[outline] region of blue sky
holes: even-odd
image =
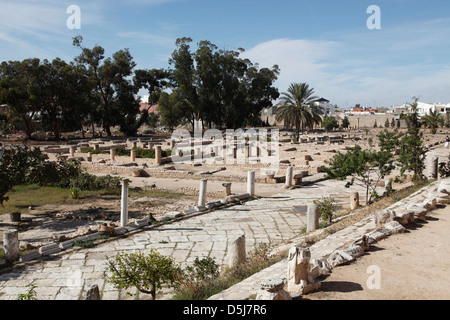
[[[117,0],[113,1],[57,0],[34,1],[30,0],[0,0],[0,60],[20,60],[31,57],[51,59],[58,57],[69,61],[79,54],[79,49],[72,47],[72,38],[81,33],[87,46],[101,45],[105,48],[107,57],[119,49],[128,48],[137,63],[137,68],[167,68],[170,55],[175,48],[175,39],[185,36],[193,38],[193,45],[202,40],[208,40],[221,48],[230,49],[245,48],[243,56],[265,68],[277,64],[282,69],[276,85],[281,93],[293,82],[306,82],[315,89],[315,93],[342,107],[353,106],[357,103],[367,106],[388,106],[411,102],[413,95],[427,102],[450,102],[450,1],[446,0],[294,0],[260,1],[252,0]],[[371,15],[366,10],[371,5],[379,6],[381,14],[381,30],[368,30],[366,23]],[[81,10],[79,30],[67,28],[66,22],[70,15],[66,9],[71,5],[77,5]]]

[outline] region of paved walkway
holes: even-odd
[[[284,243],[298,236],[306,225],[306,205],[323,196],[333,196],[344,207],[348,207],[350,195],[356,191],[363,195],[364,188],[356,186],[344,188],[344,182],[328,180],[291,190],[283,190],[280,185],[280,194],[262,198],[231,207],[218,210],[177,222],[131,234],[124,238],[108,241],[93,248],[72,250],[60,254],[48,260],[35,262],[13,272],[0,274],[0,300],[17,299],[18,294],[25,293],[31,283],[35,283],[38,300],[70,300],[83,299],[88,288],[93,284],[98,284],[103,300],[130,299],[125,293],[117,290],[104,279],[107,257],[114,257],[120,252],[146,251],[154,248],[162,254],[174,257],[182,266],[192,262],[196,257],[213,256],[218,264],[227,264],[228,243],[244,233],[246,237],[246,252],[252,251],[257,243],[266,243],[279,244]],[[141,299],[149,298],[141,295]]]

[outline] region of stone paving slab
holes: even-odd
[[[81,249],[61,254],[48,260],[36,261],[31,265],[26,264],[23,269],[8,273],[0,274],[0,300],[17,299],[18,293],[25,293],[29,285],[34,281],[38,299],[57,300],[61,299],[70,300],[82,299],[87,289],[93,284],[98,284],[103,299],[128,299],[124,292],[119,292],[104,280],[107,258],[112,258],[120,252],[146,252],[153,248],[163,254],[171,256],[183,266],[193,262],[196,257],[213,256],[218,264],[225,265],[228,252],[228,243],[245,233],[246,239],[246,251],[251,252],[258,243],[269,243],[276,245],[288,242],[299,235],[306,225],[306,212],[298,212],[295,208],[311,204],[313,199],[319,199],[324,196],[334,196],[344,207],[348,206],[348,200],[351,194],[357,191],[364,195],[364,188],[356,185],[349,188],[344,188],[344,182],[327,180],[290,190],[281,189],[279,194],[251,201],[238,205],[213,211],[184,220],[177,221],[152,229],[148,229],[117,239],[109,241],[92,248]],[[277,269],[277,265],[270,268]]]

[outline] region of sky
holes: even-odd
[[[208,40],[221,48],[229,50],[246,49],[241,55],[262,67],[280,66],[280,75],[274,84],[282,94],[292,82],[306,82],[314,89],[315,95],[329,100],[333,104],[346,108],[359,104],[369,107],[392,106],[412,102],[413,96],[430,103],[450,103],[450,0],[282,0],[271,1],[261,0],[90,0],[46,0],[42,1],[24,0],[0,1],[0,61],[21,60],[28,58],[53,59],[57,57],[71,62],[80,53],[80,49],[72,46],[72,38],[81,34],[87,47],[104,46],[106,56],[111,56],[115,51],[128,48],[139,69],[168,68],[170,55],[174,51],[176,38],[191,37],[194,51],[198,42]],[[70,9],[72,4],[79,8],[79,13]],[[367,10],[373,5],[377,6],[379,11]]]

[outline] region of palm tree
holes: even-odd
[[[422,119],[425,123],[431,130],[431,133],[434,134],[437,132],[437,128],[440,126],[443,126],[445,122],[445,119],[436,111],[430,111],[430,113],[424,116]]]
[[[296,139],[298,139],[300,130],[306,128],[313,128],[315,124],[320,124],[321,120],[322,108],[313,102],[318,99],[315,95],[313,97],[314,89],[309,87],[309,85],[305,83],[292,83],[289,87],[287,91],[281,94],[280,101],[277,105],[276,118],[277,121],[284,121],[285,127],[291,128],[295,126],[296,132]]]

